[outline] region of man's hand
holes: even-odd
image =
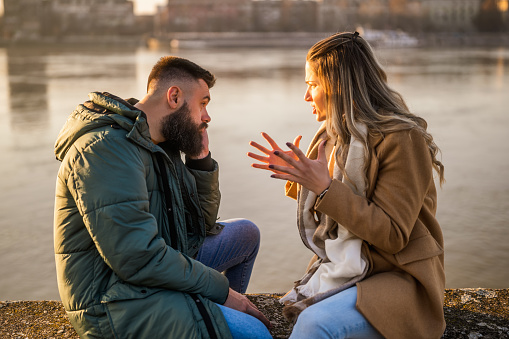
[[[202,135],[202,149],[201,153],[195,156],[189,156],[190,158],[195,160],[202,159],[208,156],[209,152],[209,142],[208,133],[206,128],[203,128]]]
[[[230,288],[228,297],[226,301],[223,306],[225,306],[247,314],[253,316],[261,321],[269,330],[272,326],[269,320],[251,303],[247,297],[235,291]]]

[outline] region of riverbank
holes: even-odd
[[[334,32],[176,32],[158,36],[70,36],[48,37],[26,40],[0,40],[0,47],[27,46],[74,46],[78,45],[89,46],[145,46],[152,49],[164,48],[183,49],[216,48],[309,48],[318,41],[332,34]],[[396,30],[365,30],[360,33],[366,40],[376,47],[386,48],[405,47],[509,47],[509,33],[460,33],[456,32],[446,33],[408,33]]]
[[[293,48],[298,47],[309,48],[318,41],[332,34],[333,32],[228,32],[221,33],[207,32],[190,32],[188,33],[175,33],[164,36],[147,38],[145,43],[150,47],[169,46],[175,48],[205,48],[209,47],[230,48],[244,47],[249,48],[268,48],[272,47],[285,48]],[[509,34],[497,33],[424,33],[412,34],[396,30],[365,30],[360,33],[368,42],[376,47],[385,48],[410,47],[500,47],[509,46]]]
[[[447,326],[443,338],[481,338],[488,339],[509,338],[509,289],[447,289],[445,293],[444,309]],[[70,338],[75,339],[79,338],[69,322],[66,315],[61,302],[57,301],[1,301],[0,306],[0,338]],[[248,296],[251,300],[271,321],[273,325],[271,332],[274,338],[287,338],[291,332],[292,325],[285,320],[281,313],[282,305],[277,301],[282,295],[274,294],[253,294]]]

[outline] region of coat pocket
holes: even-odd
[[[158,288],[150,288],[141,286],[137,286],[122,282],[118,281],[108,288],[104,295],[102,296],[101,301],[103,303],[125,300],[142,299],[146,298],[154,294],[163,290],[164,289]]]
[[[182,293],[168,290],[157,293],[145,298],[139,299],[118,300],[105,303],[105,308],[107,313],[110,326],[116,339],[159,338],[175,338],[198,339],[206,338],[206,336],[202,335],[198,326],[198,322],[191,309],[186,302],[186,296]]]
[[[428,234],[421,237],[414,239],[412,239],[404,249],[396,254],[395,255],[396,259],[400,265],[404,265],[413,262],[426,259],[443,254],[444,250],[438,243],[431,235],[432,234]]]

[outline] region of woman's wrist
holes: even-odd
[[[323,192],[319,194],[318,197],[320,199],[322,199],[328,191],[329,190],[328,186],[324,191],[321,191]]]
[[[317,195],[318,199],[322,199],[328,191],[332,182],[332,180],[330,180],[330,181],[325,189],[323,190],[318,194]]]

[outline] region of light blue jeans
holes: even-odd
[[[308,307],[300,314],[291,334],[290,339],[307,339],[311,338],[316,339],[322,339],[363,338],[384,338],[371,325],[355,307],[357,299],[357,287],[355,286],[321,301]]]

